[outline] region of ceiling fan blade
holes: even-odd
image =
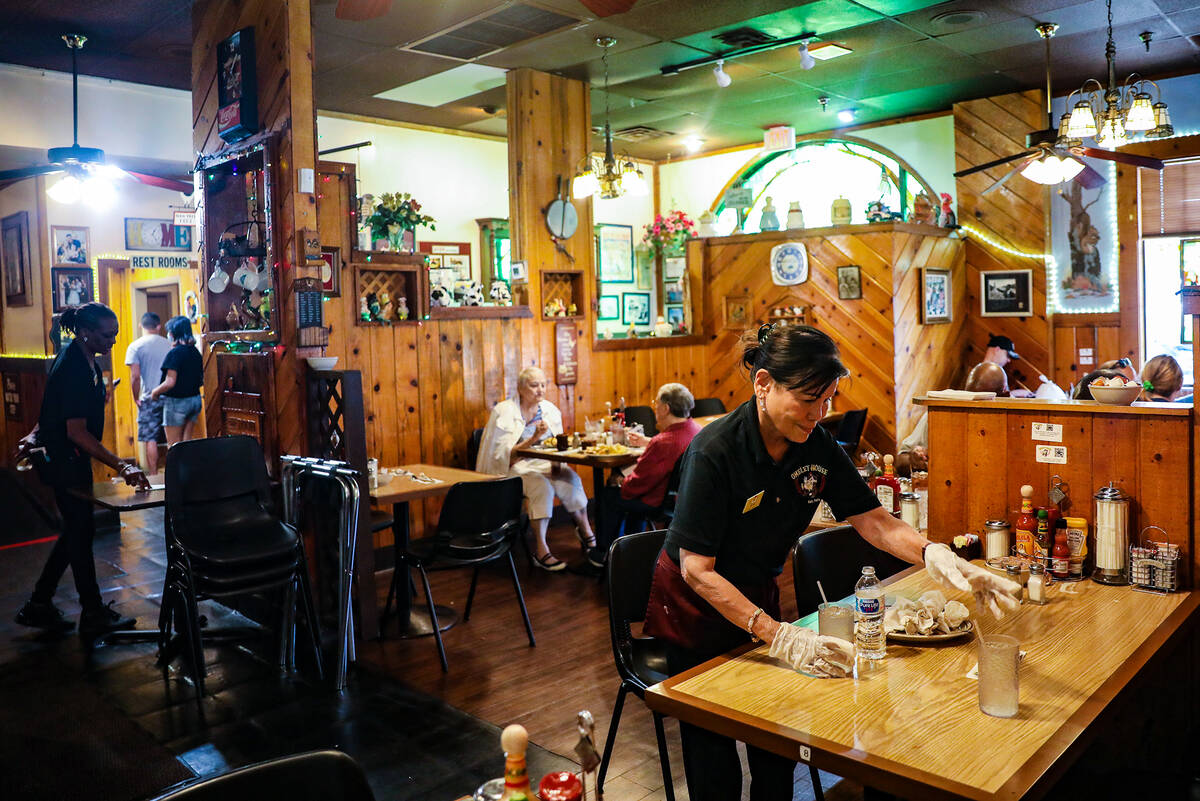
[[[193,194],[194,189],[194,185],[189,182],[133,171],[125,170],[126,173],[143,184],[156,187],[180,192],[187,195]]]
[[[1028,162],[1021,162],[1002,177],[986,189],[980,193],[980,197],[986,196],[999,188],[1026,166]]]
[[[377,18],[383,16],[390,10],[391,0],[338,0],[335,12],[336,19],[352,21],[363,21]]]
[[[636,0],[580,0],[581,4],[598,17],[605,17],[626,12],[630,10],[636,2]]]
[[[44,164],[34,166],[14,169],[10,170],[0,171],[0,181],[16,180],[39,175],[52,173],[61,171],[63,166],[55,164]]]
[[[1085,188],[1090,189],[1095,189],[1107,182],[1103,175],[1085,163],[1083,170],[1072,179]]]
[[[987,170],[1040,152],[1034,149],[999,159],[983,164],[974,166],[954,173],[954,177],[958,178],[963,177]]]
[[[1159,159],[1114,151],[1085,147],[1073,149],[1074,151],[1084,156],[1102,159],[1135,166],[1158,170],[1164,170],[1164,163]]]

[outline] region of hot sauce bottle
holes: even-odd
[[[1034,544],[1034,555],[1043,559],[1049,554],[1053,544],[1052,533],[1049,524],[1049,519],[1047,510],[1039,508],[1036,512],[1036,534]]]
[[[1065,579],[1069,577],[1071,552],[1068,542],[1066,529],[1060,529],[1055,532],[1052,552],[1051,573],[1054,578]]]
[[[527,772],[526,753],[528,742],[527,729],[514,723],[504,729],[501,736],[501,744],[505,754],[504,794],[500,797],[505,801],[532,801],[533,797],[530,779]]]
[[[884,509],[890,513],[894,514],[899,512],[900,483],[894,472],[894,457],[889,454],[884,456],[884,464],[883,473],[872,480],[872,488]]]
[[[1027,556],[1033,556],[1037,527],[1037,520],[1033,512],[1033,486],[1026,484],[1021,487],[1022,500],[1021,505],[1021,511],[1014,525],[1014,536],[1016,552]]]

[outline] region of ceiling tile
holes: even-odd
[[[608,19],[620,25],[666,40],[679,40],[708,31],[737,27],[743,22],[782,12],[787,13],[819,6],[854,7],[848,0],[762,0],[661,0],[653,3],[641,0],[628,12]]]
[[[330,3],[312,7],[313,28],[365,43],[390,46],[403,46],[431,36],[448,28],[460,25],[504,6],[503,0],[455,0],[455,2],[393,2],[388,13],[379,18],[363,21],[350,21],[337,19],[334,14],[337,4]]]
[[[905,25],[932,36],[941,36],[960,32],[1017,18],[1021,14],[1008,8],[1004,4],[987,0],[957,0],[953,2],[943,3],[930,8],[902,15],[897,19]]]
[[[1200,8],[1187,11],[1175,13],[1170,15],[1169,20],[1178,30],[1181,35],[1189,36],[1200,33]],[[1151,46],[1152,50],[1160,37],[1165,38],[1164,34],[1156,31],[1156,36],[1154,42]]]
[[[880,14],[894,16],[939,5],[942,0],[857,0],[860,4]]]
[[[1184,10],[1200,8],[1200,0],[1156,0],[1156,4],[1161,11],[1168,14]]]
[[[370,97],[380,92],[459,66],[461,62],[438,57],[384,48],[370,51],[359,59],[337,69],[322,73],[314,82],[315,88],[334,87],[349,97]]]
[[[818,0],[814,2],[795,5],[785,10],[746,19],[735,24],[711,27],[705,32],[682,38],[681,42],[706,50],[717,52],[730,49],[715,37],[723,31],[745,26],[750,27],[778,38],[784,38],[811,31],[823,37],[830,36],[837,32],[883,19],[880,15],[848,0]]]
[[[611,36],[618,41],[608,52],[610,65],[621,59],[624,53],[657,43],[656,38],[617,27],[603,20],[584,24],[513,46],[491,56],[480,59],[481,63],[508,69],[528,67],[545,71],[561,69],[565,65],[588,63],[600,64],[603,50],[594,42],[598,36]]]

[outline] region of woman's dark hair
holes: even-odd
[[[96,330],[102,321],[110,318],[116,320],[116,314],[108,307],[102,303],[93,301],[79,306],[70,306],[59,315],[59,323],[61,328],[77,335],[81,329]]]
[[[183,345],[195,345],[195,340],[192,330],[190,320],[185,316],[181,315],[172,318],[167,322],[166,327],[167,332],[170,337],[175,343]]]
[[[1091,383],[1099,378],[1106,378],[1118,377],[1124,379],[1124,375],[1119,369],[1102,368],[1093,371],[1085,375],[1076,386],[1074,392],[1073,399],[1082,400],[1094,400],[1090,388]]]
[[[744,341],[743,366],[749,371],[751,378],[761,369],[765,369],[772,379],[789,390],[803,389],[815,396],[824,392],[838,379],[850,375],[841,361],[837,345],[829,335],[813,327],[805,325],[783,325],[776,323],[761,325],[756,335],[748,335]]]

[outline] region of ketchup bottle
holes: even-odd
[[[884,456],[884,466],[882,475],[878,475],[874,478],[871,486],[885,511],[894,514],[899,512],[900,488],[900,483],[894,472],[894,457],[889,454]]]

